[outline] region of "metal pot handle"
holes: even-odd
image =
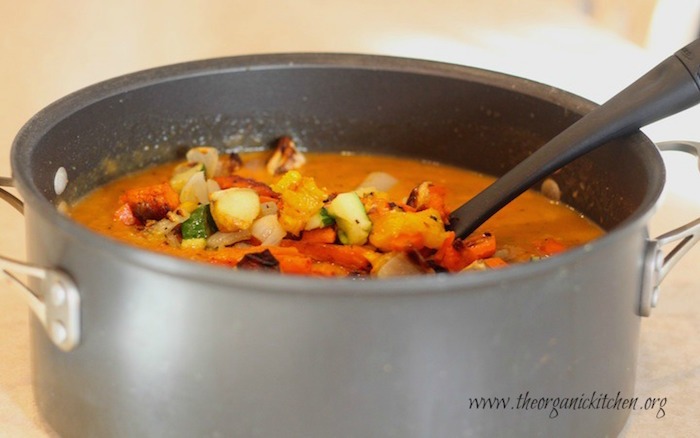
[[[69,275],[59,269],[53,268],[48,268],[19,261],[0,255],[0,271],[16,286],[16,290],[43,325],[53,343],[63,351],[70,351],[77,347],[80,341],[80,298],[76,285]],[[12,187],[14,184],[12,178],[0,177],[0,198],[5,201],[21,213],[25,210],[22,201],[2,187]],[[33,292],[28,286],[14,275],[21,274],[40,279],[40,293]]]
[[[652,308],[657,306],[660,284],[671,269],[700,239],[700,217],[690,223],[665,233],[648,241],[645,256],[645,266],[640,305],[640,316],[649,316]],[[685,152],[696,156],[699,160],[698,166],[700,170],[700,143],[687,141],[670,141],[658,143],[658,148],[662,151],[676,151]],[[663,249],[664,246],[680,241],[666,253]]]

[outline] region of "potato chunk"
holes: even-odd
[[[223,232],[231,232],[249,229],[254,221],[260,213],[260,200],[258,195],[254,190],[247,188],[233,188],[214,192],[210,195],[211,209],[212,216],[219,230]]]

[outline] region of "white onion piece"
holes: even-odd
[[[258,219],[252,224],[251,231],[252,235],[262,243],[262,245],[269,245],[271,246],[278,245],[282,239],[286,236],[286,232],[280,224],[276,215],[267,215]]]
[[[277,203],[273,201],[268,201],[260,204],[260,216],[275,215],[277,214],[278,210]]]
[[[175,233],[170,232],[165,235],[165,237],[166,243],[170,246],[175,248],[179,248],[181,245],[180,241],[176,235],[175,234]]]
[[[250,239],[253,236],[249,230],[241,230],[234,232],[217,232],[208,237],[206,246],[209,248],[214,248],[218,249],[223,247],[232,245],[236,243]]]
[[[175,221],[166,218],[154,223],[148,227],[149,231],[155,234],[160,235],[166,235],[172,231],[180,222]]]
[[[180,202],[191,202],[203,204],[209,204],[209,193],[206,180],[205,179],[204,172],[197,172],[190,178],[180,192]]]
[[[207,179],[212,178],[216,172],[218,164],[218,150],[211,147],[196,147],[189,150],[186,155],[188,162],[200,163],[204,164]]]
[[[376,275],[379,278],[385,278],[410,275],[418,275],[423,273],[422,269],[410,260],[410,258],[403,252],[398,252],[392,256],[377,270]]]
[[[363,181],[356,189],[370,188],[374,188],[378,191],[385,192],[391,189],[398,181],[396,178],[389,174],[384,172],[370,172]]]

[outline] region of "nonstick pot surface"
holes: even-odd
[[[341,55],[274,55],[203,61],[150,71],[110,81],[78,92],[48,108],[27,125],[18,138],[13,154],[13,169],[20,184],[54,203],[53,176],[59,165],[67,169],[72,182],[64,198],[70,202],[108,180],[135,169],[175,158],[187,145],[206,144],[226,148],[264,148],[281,135],[294,135],[305,149],[386,153],[450,163],[498,176],[594,106],[590,102],[551,87],[500,74],[465,67],[393,58]],[[613,143],[567,167],[558,177],[567,202],[609,230],[654,202],[663,182],[663,167],[654,145],[641,133]]]

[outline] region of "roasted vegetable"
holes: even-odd
[[[372,228],[372,223],[367,215],[365,208],[358,195],[353,192],[345,192],[337,195],[328,205],[326,209],[328,213],[336,222],[338,229],[338,237],[341,243],[348,245],[362,245],[366,243]]]
[[[170,180],[170,184],[173,189],[179,193],[180,193],[189,180],[193,176],[198,172],[204,172],[204,165],[201,163],[187,163],[187,165],[182,167],[179,172],[176,172]]]
[[[306,159],[302,153],[297,148],[294,142],[290,137],[284,136],[278,140],[275,151],[267,163],[266,168],[269,174],[274,175],[282,174],[288,171],[299,168],[305,164]]]
[[[319,228],[327,227],[333,225],[335,222],[334,218],[328,214],[327,208],[322,207],[319,211],[308,220],[304,230],[311,230]]]
[[[249,229],[260,212],[260,200],[258,195],[254,190],[246,188],[234,188],[213,192],[210,197],[211,203],[211,213],[217,226],[221,231],[230,232]]]
[[[217,231],[215,223],[211,215],[209,205],[202,205],[191,212],[189,218],[181,224],[181,230],[183,239],[207,239],[212,234]]]
[[[393,210],[377,213],[371,215],[372,225],[372,231],[369,236],[369,242],[377,248],[383,251],[405,251],[413,249],[421,249],[425,247],[433,249],[441,248],[446,236],[445,228],[439,212],[431,208],[418,212],[409,212],[398,210]]]
[[[121,204],[127,204],[134,218],[142,224],[149,220],[159,220],[164,218],[168,212],[177,208],[180,202],[178,194],[172,188],[169,183],[164,183],[151,186],[127,190],[120,198]],[[123,210],[122,217],[128,217],[127,212]]]
[[[252,253],[246,254],[236,266],[240,269],[264,271],[269,271],[280,272],[280,263],[268,249],[257,253]]]
[[[326,192],[317,186],[314,180],[308,177],[303,177],[297,170],[292,170],[283,175],[271,188],[280,195],[282,202],[280,213],[280,223],[286,231],[296,236],[305,228],[308,222],[323,206],[324,201],[327,197]]]
[[[204,167],[207,180],[211,178],[216,174],[219,161],[219,154],[217,149],[212,147],[194,147],[187,151],[186,157],[189,163],[201,163]]]

